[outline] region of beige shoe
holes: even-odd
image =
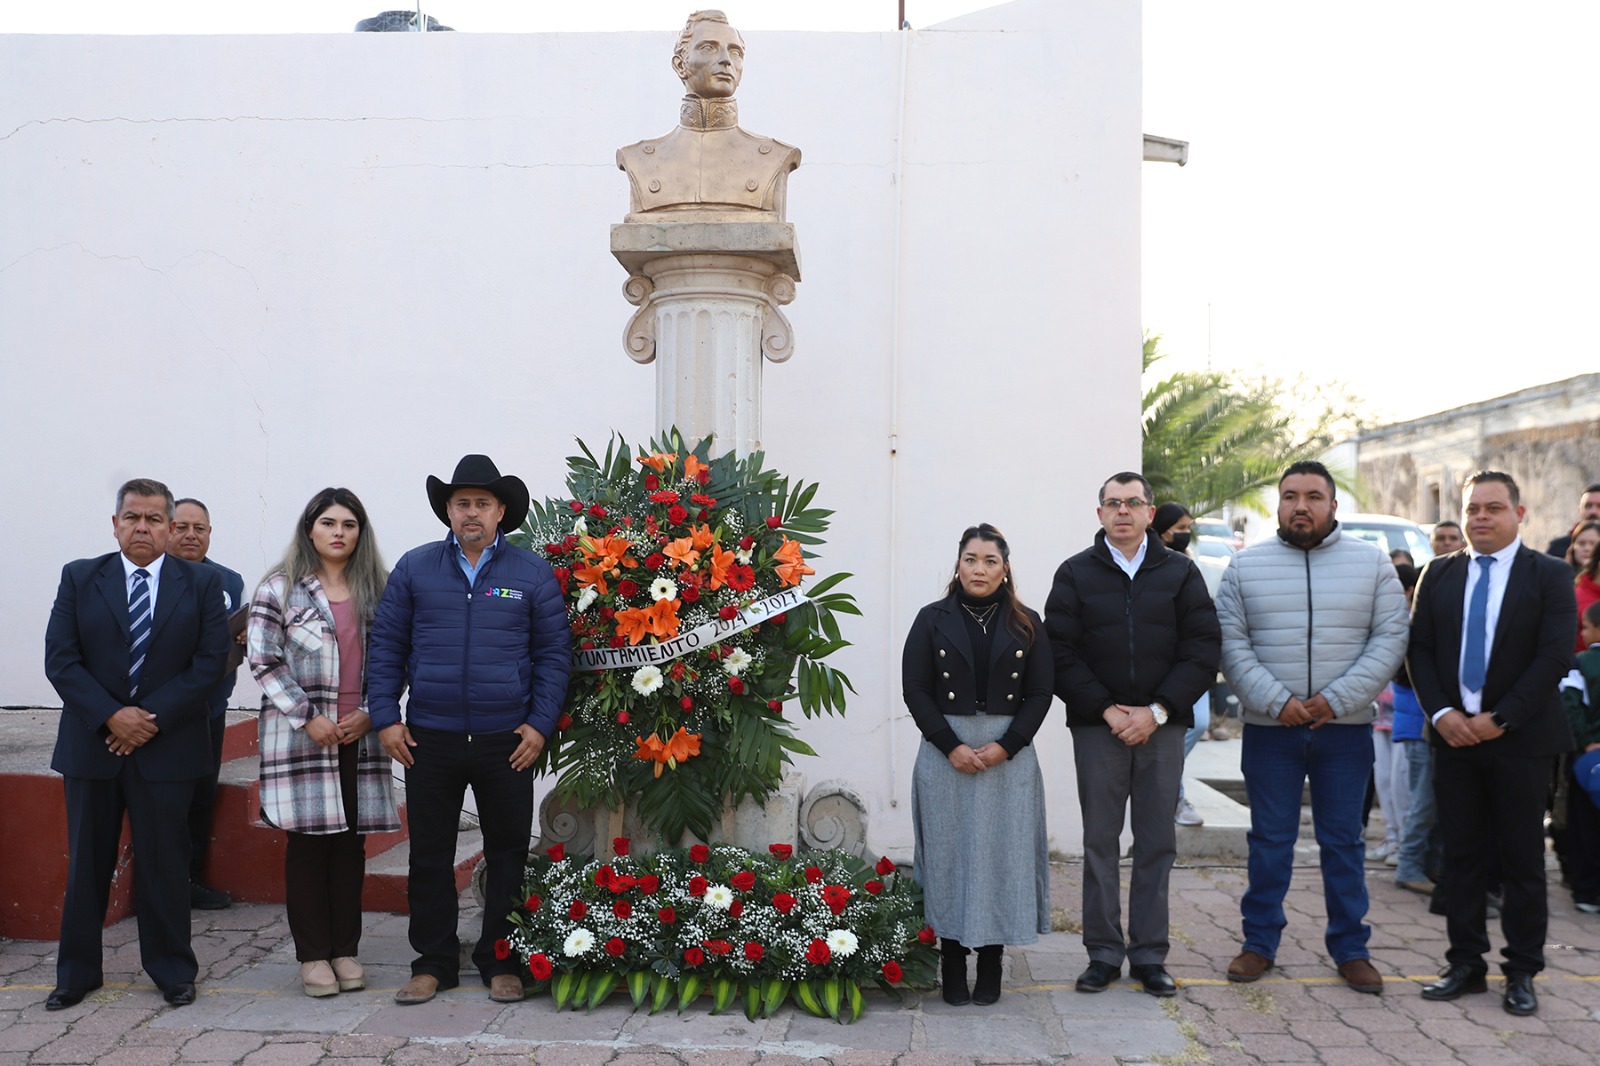
[[[525,993],[522,981],[517,975],[509,974],[502,974],[491,977],[489,996],[491,1000],[501,1003],[519,1002],[523,1000]]]
[[[416,974],[395,993],[395,1001],[402,1005],[414,1005],[427,1002],[434,998],[439,988],[439,979],[427,974]]]
[[[355,957],[336,957],[329,961],[337,980],[339,991],[361,990],[365,988],[365,977],[363,968]]]
[[[300,975],[305,995],[313,997],[320,997],[338,994],[340,985],[329,962],[319,961],[302,962],[300,966]]]

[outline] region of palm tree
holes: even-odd
[[[1179,500],[1198,516],[1235,504],[1266,514],[1258,490],[1275,484],[1285,467],[1295,460],[1318,456],[1333,443],[1336,433],[1350,415],[1319,397],[1324,409],[1308,411],[1289,406],[1285,383],[1269,380],[1241,385],[1216,372],[1180,371],[1151,385],[1142,395],[1143,471],[1158,501]],[[1159,359],[1159,336],[1146,336],[1143,347],[1143,364],[1146,371]],[[1335,470],[1335,478],[1343,486],[1348,479]]]

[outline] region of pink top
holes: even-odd
[[[360,626],[351,601],[347,599],[343,601],[330,601],[335,623],[339,668],[339,682],[336,717],[341,718],[360,709],[362,696],[363,652],[360,636]]]

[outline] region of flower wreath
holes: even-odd
[[[835,574],[803,589],[804,578],[814,574],[805,546],[818,545],[832,512],[810,506],[817,486],[795,483],[762,466],[763,455],[709,457],[710,439],[690,450],[675,430],[637,454],[618,436],[599,459],[579,440],[581,455],[568,458],[568,497],[532,504],[524,527],[509,539],[550,560],[566,599],[574,644],[574,671],[558,729],[540,756],[539,771],[557,773],[556,794],[586,807],[604,801],[614,810],[632,798],[643,823],[670,845],[687,830],[706,839],[724,805],[773,794],[793,753],[815,755],[784,718],[784,703],[796,701],[804,715],[843,714],[849,678],[818,661],[849,644],[841,638],[835,613],[860,614],[850,594],[829,591],[849,574]]]

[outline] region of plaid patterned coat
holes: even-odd
[[[280,571],[268,576],[254,595],[248,618],[248,662],[264,693],[259,725],[261,815],[266,822],[286,831],[323,836],[348,830],[339,779],[337,748],[327,749],[314,742],[304,728],[311,717],[320,714],[337,720],[339,660],[333,611],[315,575],[288,588],[286,575]],[[393,792],[390,761],[373,731],[357,740],[357,831],[363,834],[399,828]],[[365,621],[360,638],[365,648],[368,635]]]

